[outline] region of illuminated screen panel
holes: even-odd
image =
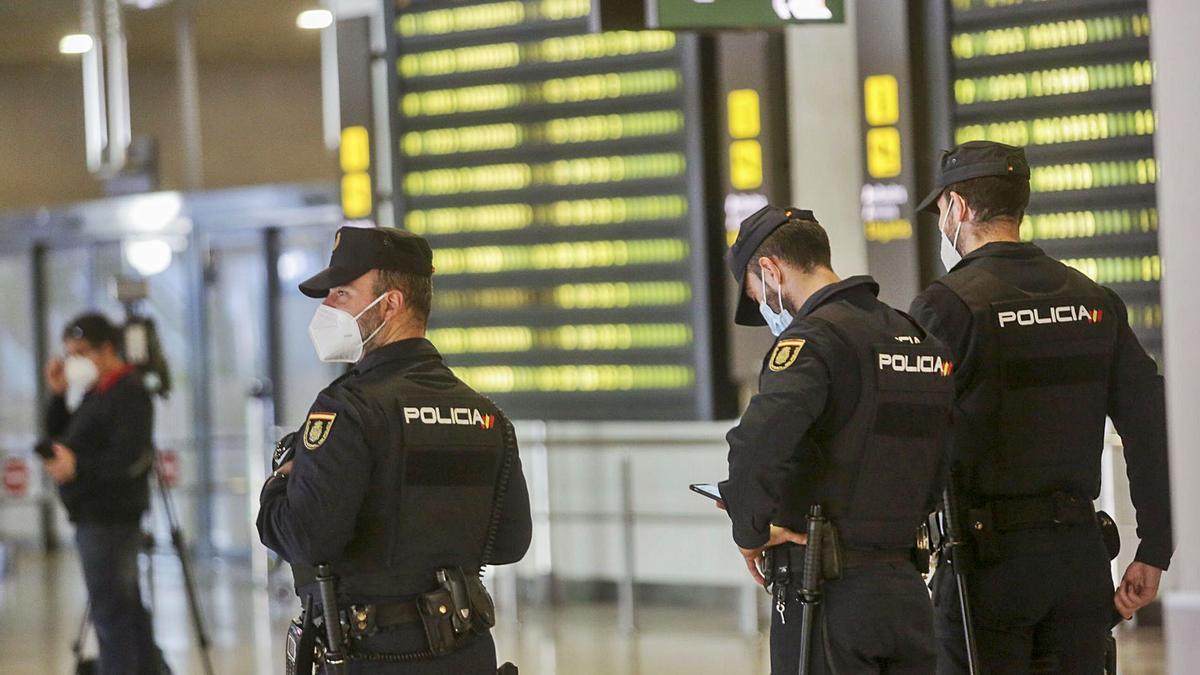
[[[723,415],[724,358],[714,358],[712,318],[725,316],[711,307],[709,280],[722,273],[706,232],[696,82],[697,45],[693,38],[668,32],[586,32],[591,0],[535,0],[450,3],[398,1],[394,16],[396,202],[401,226],[428,238],[435,251],[435,297],[430,336],[462,379],[497,401],[512,417],[547,419],[700,419]]]
[[[1159,291],[1162,268],[1157,246],[1156,184],[1160,168],[1153,154],[1153,136],[1157,122],[1150,95],[1156,69],[1149,55],[1150,24],[1145,1],[1083,0],[951,0],[954,121],[956,143],[984,139],[1025,146],[1032,168],[1030,208],[1021,235],[1101,283],[1114,289],[1127,303],[1131,325],[1149,351],[1160,356],[1162,316]]]

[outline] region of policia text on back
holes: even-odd
[[[921,574],[928,555],[915,551],[921,528],[936,500],[939,465],[952,402],[952,361],[946,349],[910,318],[877,300],[878,284],[866,275],[841,279],[831,270],[828,238],[811,211],[766,207],[744,222],[727,260],[742,294],[735,319],[739,324],[767,326],[777,339],[763,361],[758,393],[752,397],[737,427],[729,433],[729,477],[718,486],[732,525],[733,537],[749,567],[761,565],[772,595],[771,655],[772,673],[876,672],[926,674],[934,669],[932,609]]]
[[[424,335],[432,300],[432,253],[424,239],[393,228],[342,228],[337,233],[329,267],[300,285],[303,293],[323,300],[308,329],[320,360],[353,364],[317,396],[301,429],[280,442],[273,476],[263,487],[258,525],[261,541],[290,563],[304,612],[289,632],[288,655],[297,673],[311,673],[314,665],[327,673],[397,673],[490,675],[496,671],[495,647],[489,631],[495,621],[494,606],[479,577],[484,565],[516,563],[528,550],[532,530],[528,495],[513,427],[499,408],[458,379]]]
[[[957,517],[963,532],[949,567],[941,565],[932,580],[939,673],[966,673],[975,665],[984,672],[1036,672],[1040,668],[1089,673],[1102,673],[1114,610],[1126,616],[1152,600],[1172,554],[1163,385],[1156,366],[1131,331],[1123,302],[1115,293],[1044,254],[1035,244],[1020,241],[1019,227],[1029,200],[1029,168],[1023,149],[990,142],[970,142],[942,154],[938,186],[919,207],[938,214],[945,275],[916,297],[910,313],[948,347],[956,363],[953,378],[956,396],[950,452]],[[1115,593],[1108,563],[1116,547],[1091,503],[1099,496],[1107,416],[1121,435],[1141,542]],[[963,608],[970,608],[978,654],[970,654],[963,626]]]

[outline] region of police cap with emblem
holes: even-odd
[[[952,184],[971,179],[992,176],[1014,176],[1028,179],[1030,175],[1030,168],[1023,148],[989,141],[971,141],[942,152],[940,157],[938,173],[934,190],[918,205],[917,210],[933,213],[939,213],[937,202],[943,191]]]
[[[727,264],[738,286],[739,299],[735,315],[735,323],[739,325],[752,326],[762,326],[766,324],[760,313],[756,304],[746,295],[745,282],[747,267],[766,238],[779,227],[792,220],[817,221],[812,211],[792,208],[783,208],[766,206],[753,214],[742,222],[736,239],[726,255]]]
[[[376,228],[342,227],[337,232],[329,266],[299,285],[301,292],[310,297],[322,298],[328,295],[330,289],[347,284],[373,269],[391,269],[422,275],[430,275],[434,272],[431,248],[425,239],[409,232],[395,228],[381,227]]]

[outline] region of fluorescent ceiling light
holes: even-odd
[[[149,239],[126,241],[123,245],[123,251],[126,261],[140,274],[144,277],[148,277],[161,273],[170,267],[173,255],[170,244],[162,239]]]
[[[176,221],[182,211],[182,199],[178,193],[172,192],[159,192],[134,196],[121,206],[121,214],[128,223],[136,230],[140,232],[156,232],[164,229]]]
[[[333,14],[328,10],[320,9],[302,11],[297,17],[296,24],[299,28],[309,30],[318,30],[326,28],[332,25],[333,21]]]
[[[166,4],[170,0],[121,0],[125,5],[135,7],[144,10],[156,8]]]
[[[60,39],[59,46],[59,53],[67,55],[72,55],[83,54],[91,51],[94,45],[92,36],[85,34],[69,34]]]

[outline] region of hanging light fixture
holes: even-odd
[[[333,15],[328,9],[313,9],[301,12],[297,17],[296,22],[297,27],[307,30],[319,30],[330,27],[333,22]]]

